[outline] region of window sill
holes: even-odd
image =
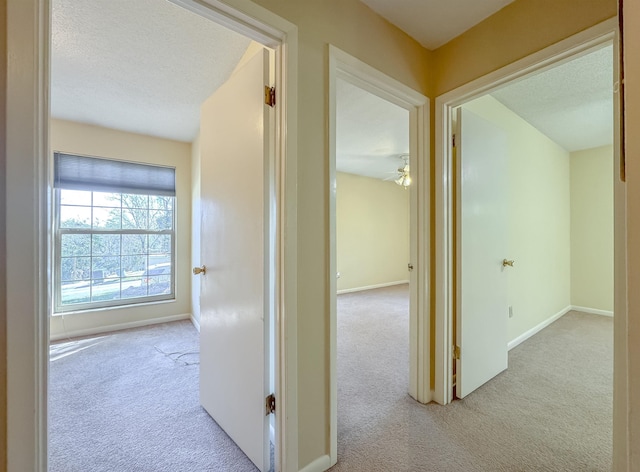
[[[106,312],[116,310],[130,310],[140,308],[165,304],[175,303],[177,299],[173,298],[172,299],[148,301],[147,302],[133,303],[124,305],[90,308],[58,312],[53,312],[49,317],[54,317],[70,315],[97,313]]]

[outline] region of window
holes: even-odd
[[[55,223],[54,305],[56,313],[171,299],[175,298],[175,266],[174,262],[175,234],[175,169],[136,163],[54,153]]]

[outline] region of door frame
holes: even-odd
[[[7,75],[7,195],[14,205],[6,210],[7,241],[7,295],[7,413],[7,427],[12,433],[7,439],[7,460],[10,470],[47,471],[47,421],[49,326],[51,291],[48,275],[51,269],[50,222],[52,166],[49,157],[49,101],[51,22],[51,0],[7,0],[7,51],[9,56]],[[276,417],[276,468],[284,472],[298,471],[297,380],[297,216],[295,205],[285,203],[297,200],[297,103],[298,31],[295,25],[249,0],[172,0],[172,1],[275,50],[276,58],[276,86],[279,91],[275,130],[276,170],[274,194],[276,213],[276,272],[275,276],[276,310],[275,382],[279,408]]]
[[[612,18],[495,71],[459,87],[436,98],[435,111],[435,236],[436,272],[435,276],[436,298],[435,327],[435,387],[433,401],[445,405],[453,401],[453,332],[455,273],[454,243],[456,236],[453,230],[455,211],[453,204],[455,188],[453,168],[452,123],[454,109],[464,103],[480,97],[508,83],[556,66],[609,44],[613,44],[615,59],[618,53],[617,36],[618,23],[616,18]],[[619,162],[619,134],[614,132],[614,160]],[[616,326],[620,327],[626,320],[626,312],[619,310],[616,314]],[[618,76],[616,62],[614,58],[614,76]],[[615,120],[619,119],[616,111]],[[616,131],[619,123],[615,124]]]
[[[410,187],[410,257],[415,269],[410,274],[410,381],[409,394],[421,403],[431,402],[430,375],[429,273],[430,269],[430,169],[428,156],[429,144],[429,99],[421,94],[332,45],[329,45],[329,189],[329,268],[328,277],[330,317],[330,357],[329,364],[330,386],[330,454],[331,466],[337,462],[337,291],[336,218],[336,82],[338,78],[391,102],[409,111],[410,157],[410,166],[415,177],[415,184]]]

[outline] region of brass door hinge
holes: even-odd
[[[265,398],[265,416],[267,416],[273,413],[275,413],[276,409],[276,402],[275,395],[271,394]]]
[[[265,86],[265,104],[271,107],[274,107],[276,103],[276,96],[275,87],[273,87]]]
[[[456,360],[460,359],[460,347],[458,346],[454,346],[453,349],[453,359],[457,359]]]

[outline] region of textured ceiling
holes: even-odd
[[[336,97],[336,169],[341,172],[351,173],[381,179],[391,179],[397,176],[397,169],[403,166],[403,160],[400,156],[409,152],[409,112],[402,108],[338,78]]]
[[[51,109],[53,117],[183,141],[192,141],[198,131],[200,104],[228,78],[250,43],[248,39],[164,0],[54,0],[52,11]]]
[[[249,44],[249,40],[164,0],[53,0],[52,87],[52,116],[64,119],[191,142],[198,130],[200,104],[228,78]],[[612,140],[612,48],[608,47],[494,92],[493,96],[569,151],[609,144]],[[392,176],[403,161],[398,156],[408,152],[408,112],[401,108],[339,79],[337,91],[337,168],[341,171],[381,178]],[[438,17],[437,24],[447,24],[447,10],[460,7],[459,1],[405,0],[399,9],[395,0],[362,0],[373,7],[381,9],[391,2],[398,11],[413,11],[412,18],[420,18],[420,31],[434,31],[427,23]],[[504,0],[490,0],[485,2],[472,1],[462,16],[474,17],[468,27],[509,2]],[[419,12],[428,7],[430,13],[425,16]],[[480,3],[487,10],[476,11]]]
[[[514,83],[492,93],[494,97],[569,152],[611,144],[613,139],[613,50],[610,46],[588,54],[536,75]]]
[[[360,0],[373,10],[393,24],[408,34],[429,50],[435,49],[464,32],[515,0]]]
[[[492,93],[494,97],[569,152],[611,144],[613,140],[613,47],[606,47],[527,78],[520,80]],[[337,94],[336,167],[338,171],[382,179],[392,179],[402,164],[401,154],[409,153],[409,116],[407,111],[391,103],[342,80],[337,80]]]

